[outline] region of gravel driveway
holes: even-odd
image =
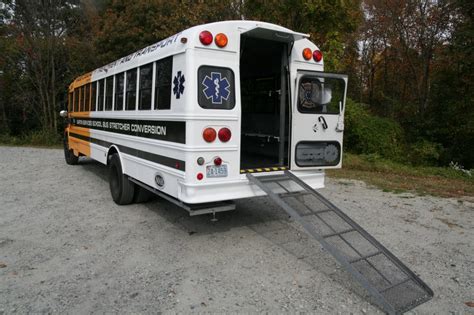
[[[319,245],[305,236],[268,198],[238,200],[236,211],[218,215],[219,222],[212,223],[209,216],[189,217],[186,212],[163,200],[158,199],[145,204],[118,206],[112,202],[108,186],[106,167],[87,159],[77,166],[65,165],[62,150],[0,147],[0,313],[83,313],[230,312],[253,313],[257,312],[382,313],[379,309],[368,302],[361,290]],[[435,292],[435,298],[415,309],[420,313],[474,313],[474,308],[467,307],[466,302],[474,301],[474,204],[468,201],[407,194],[392,194],[368,187],[362,182],[346,180],[328,180],[327,187],[321,192],[365,228],[419,275]],[[278,231],[278,237],[268,231]],[[287,241],[296,235],[296,241]]]

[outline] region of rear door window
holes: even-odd
[[[298,95],[298,110],[302,113],[327,114],[339,114],[339,111],[342,106],[344,98],[345,86],[344,80],[337,78],[326,78],[306,76],[300,80]]]

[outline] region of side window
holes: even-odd
[[[97,86],[97,82],[93,82],[91,86],[91,111],[95,111],[96,109],[96,100]]]
[[[71,92],[69,93],[68,94],[68,106],[67,108],[68,112],[72,112],[73,110],[73,93]]]
[[[85,86],[85,111],[90,111],[90,89],[91,85],[90,83]]]
[[[151,110],[151,98],[152,82],[153,68],[153,64],[150,64],[140,67],[139,91],[139,110]]]
[[[103,111],[104,105],[105,87],[105,83],[104,79],[102,79],[98,82],[99,86],[99,93],[97,110],[99,111]]]
[[[201,107],[207,109],[230,109],[234,108],[235,104],[234,74],[232,70],[228,68],[209,66],[201,66],[198,71],[198,102]]]
[[[105,110],[108,111],[112,110],[112,106],[113,90],[113,76],[109,76],[111,77],[106,78],[105,97]]]
[[[126,91],[126,110],[135,110],[136,106],[136,100],[137,78],[137,69],[133,69],[128,71],[127,70]]]
[[[169,57],[159,61],[156,64],[155,92],[154,107],[156,109],[170,109],[171,97],[172,66],[173,57]]]
[[[82,86],[80,89],[80,112],[86,111],[85,110],[85,86]]]
[[[115,99],[114,110],[123,110],[123,104],[124,98],[123,100],[124,88],[124,72],[117,75],[116,74],[115,83]]]
[[[74,99],[73,110],[74,112],[78,112],[79,110],[79,92],[80,92],[78,88],[75,88],[74,91]]]

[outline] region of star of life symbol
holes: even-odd
[[[230,95],[230,85],[228,80],[226,77],[222,77],[222,74],[218,72],[211,72],[211,76],[206,76],[202,82],[205,87],[203,92],[207,99],[211,99],[212,104],[222,104],[223,99],[227,101]]]
[[[181,94],[185,93],[184,92],[184,85],[185,79],[184,74],[181,73],[181,71],[178,71],[176,76],[174,77],[173,84],[174,84],[173,91],[173,92],[178,100],[179,99]]]

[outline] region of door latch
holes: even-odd
[[[323,129],[327,129],[328,127],[327,123],[324,117],[322,116],[321,115],[318,119],[318,120],[322,125]]]

